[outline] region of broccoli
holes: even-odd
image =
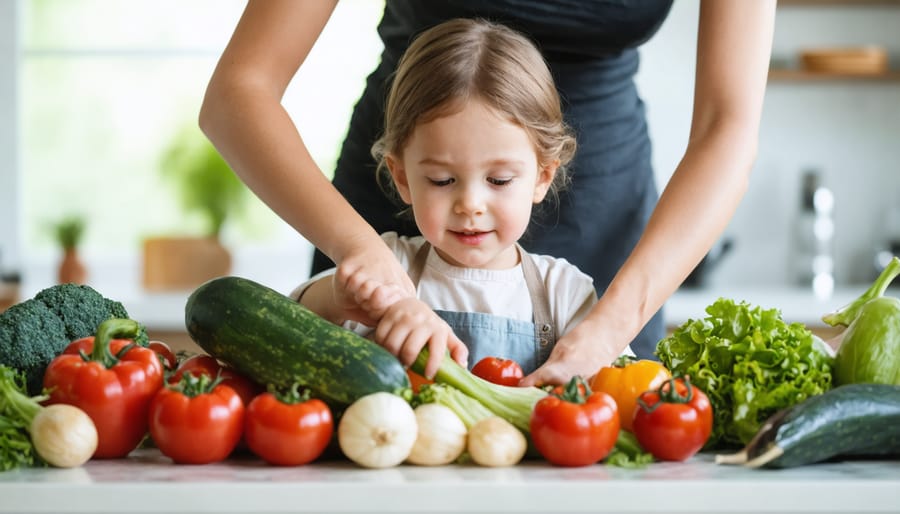
[[[0,314],[0,363],[25,373],[29,395],[36,395],[41,392],[44,372],[51,360],[61,353],[71,341],[87,336],[94,335],[98,325],[108,318],[128,318],[127,311],[121,303],[104,297],[90,286],[71,284],[59,284],[41,291],[33,298],[12,306]],[[147,345],[145,331],[137,343]]]

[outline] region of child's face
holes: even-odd
[[[415,129],[401,156],[387,156],[387,163],[402,199],[411,205],[418,228],[444,259],[452,264],[464,267],[501,269],[515,266],[519,260],[513,244],[524,234],[529,222],[533,204],[540,202],[546,194],[556,170],[556,165],[540,168],[535,148],[524,129],[502,118],[480,101],[469,101],[462,111],[418,125]]]

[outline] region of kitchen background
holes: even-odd
[[[165,151],[194,127],[205,83],[243,8],[243,2],[198,0],[118,3],[110,0],[0,0],[0,273],[9,283],[20,277],[20,300],[54,283],[61,252],[48,226],[72,213],[84,214],[88,221],[80,252],[89,272],[88,284],[149,316],[171,311],[176,319],[184,293],[148,294],[141,285],[142,239],[157,234],[196,230],[200,222],[182,210],[168,180],[160,171]],[[811,298],[810,285],[799,288],[796,278],[797,246],[809,237],[813,225],[802,225],[803,172],[815,169],[821,185],[831,191],[833,233],[827,252],[832,257],[835,293],[809,305],[814,313],[830,310],[861,291],[876,273],[875,254],[900,236],[900,66],[900,1],[849,1],[781,1],[777,14],[772,66],[796,70],[801,50],[876,45],[887,50],[893,71],[875,78],[825,77],[773,72],[767,89],[758,156],[748,192],[723,237],[733,244],[697,288],[681,290],[671,302],[670,322],[702,315],[702,307],[714,296],[742,296],[785,310],[785,317],[805,321],[814,317],[786,303]],[[340,4],[304,71],[293,82],[284,101],[323,169],[330,170],[352,105],[381,48],[374,30],[383,3],[372,0],[346,0]],[[641,49],[642,65],[637,79],[648,110],[658,182],[662,188],[682,155],[690,125],[698,4],[697,0],[678,0],[658,34]],[[306,277],[310,246],[253,198],[248,198],[240,217],[226,223],[221,239],[233,255],[233,273],[255,279],[284,292]],[[160,325],[177,326],[179,320],[159,320]]]

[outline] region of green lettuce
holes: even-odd
[[[764,309],[741,302],[721,298],[706,308],[707,317],[686,322],[658,344],[656,353],[662,362],[674,375],[690,375],[691,382],[706,393],[713,407],[714,427],[705,449],[745,446],[757,432],[765,420],[777,411],[800,402],[811,396],[823,393],[831,388],[833,359],[810,331],[801,323],[785,324],[778,309]]]

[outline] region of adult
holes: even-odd
[[[239,176],[268,205],[323,253],[315,259],[315,271],[336,264],[335,295],[342,304],[355,306],[359,321],[375,321],[393,301],[415,293],[411,281],[378,235],[389,230],[415,235],[415,226],[395,216],[399,207],[379,193],[370,145],[380,136],[385,94],[398,59],[416,33],[453,17],[481,17],[508,25],[533,39],[549,64],[562,98],[565,118],[574,129],[580,147],[570,167],[572,181],[555,208],[535,217],[522,244],[528,251],[566,258],[593,277],[600,298],[588,316],[559,342],[547,362],[523,380],[522,385],[563,382],[575,374],[588,376],[617,357],[629,343],[640,357],[650,357],[663,332],[661,307],[721,234],[743,196],[755,156],[774,24],[775,1],[700,0],[692,126],[686,151],[660,197],[655,187],[644,108],[633,81],[639,63],[637,47],[654,34],[669,12],[672,0],[649,0],[641,2],[552,2],[540,0],[388,0],[378,30],[385,46],[382,56],[353,112],[332,185],[318,169],[280,100],[288,84],[304,61],[336,6],[336,1],[250,0],[209,84],[200,117],[201,127]]]

